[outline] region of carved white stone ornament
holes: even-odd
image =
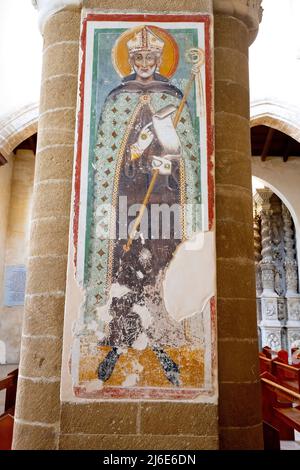
[[[258,324],[261,334],[261,343],[262,347],[266,345],[277,347],[277,342],[281,340],[281,349],[288,349],[290,360],[291,349],[300,339],[300,301],[297,256],[296,235],[292,217],[288,209],[278,197],[268,188],[258,189],[254,196],[254,247],[256,267],[260,269],[256,270],[257,294],[257,312]],[[273,292],[274,288],[279,297],[275,298]],[[264,287],[262,294],[258,288]],[[261,220],[261,227],[259,227],[259,216]]]
[[[255,196],[256,202],[260,202],[261,208],[261,240],[262,250],[261,252],[262,258],[259,264],[261,269],[262,283],[263,291],[261,295],[263,297],[277,297],[275,290],[275,274],[272,250],[271,221],[271,217],[272,213],[271,209],[270,200],[273,192],[268,189],[258,189]]]
[[[289,211],[284,204],[282,207],[283,222],[284,236],[284,242],[286,255],[285,260],[286,278],[287,290],[286,297],[292,297],[298,293],[298,267],[296,259],[296,247],[295,249],[296,242],[294,234],[294,231],[292,227],[293,222]]]
[[[38,21],[41,32],[48,18],[54,14],[68,6],[78,6],[82,5],[83,1],[81,0],[32,0],[32,4],[38,11]]]
[[[221,14],[235,17],[239,19],[245,23],[248,28],[249,32],[249,46],[254,41],[258,32],[260,21],[261,23],[262,17],[263,9],[261,5],[263,0],[213,0],[213,6],[215,14]]]

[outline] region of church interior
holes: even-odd
[[[177,2],[155,0],[151,2],[119,0],[1,0],[0,5],[0,221],[0,450],[120,450],[143,449],[186,450],[300,450],[300,88],[300,0],[181,0]],[[131,107],[146,70],[145,60],[155,59],[161,75],[152,76],[155,92],[143,85],[142,99],[162,100],[164,111],[186,95],[182,84],[189,85],[180,75],[169,84],[160,49],[173,42],[156,26],[169,24],[158,15],[172,14],[177,18],[184,13],[187,19],[202,13],[212,19],[205,48],[210,64],[202,83],[207,102],[206,115],[200,114],[200,128],[207,118],[207,134],[212,136],[213,178],[208,180],[207,223],[215,248],[208,246],[199,277],[182,269],[180,285],[169,267],[167,278],[159,281],[160,271],[149,286],[143,279],[149,271],[146,257],[154,253],[153,265],[160,267],[167,250],[180,254],[177,246],[161,242],[159,255],[155,256],[155,242],[142,241],[144,247],[134,252],[135,240],[131,236],[130,268],[138,260],[139,288],[131,278],[123,286],[119,276],[114,287],[126,289],[109,300],[130,317],[130,326],[124,326],[122,314],[111,319],[111,310],[105,310],[98,290],[87,281],[86,294],[77,277],[86,243],[101,255],[82,260],[83,276],[100,276],[106,247],[93,244],[94,217],[88,230],[84,224],[93,208],[83,197],[85,179],[78,180],[78,148],[86,128],[79,118],[112,101],[115,107],[107,116],[118,121],[118,107],[125,105],[129,123]],[[83,41],[83,15],[107,15],[108,20],[92,19],[113,29],[116,12],[122,16],[122,32],[130,14],[148,13],[149,25],[127,42],[129,61],[137,75],[118,87],[106,85],[104,74],[98,91],[87,93],[87,82],[106,68],[101,58],[82,67],[85,51],[92,53],[90,29]],[[180,320],[174,315],[170,320],[157,313],[157,326],[152,328],[145,309],[152,299],[158,311],[160,286],[172,288],[168,300],[174,312],[181,297],[200,299],[200,286],[210,279],[216,289],[208,304],[199,314]],[[111,321],[109,336],[106,322],[100,332],[82,306],[92,291],[99,311]],[[186,134],[187,108],[197,101],[197,70],[194,74],[195,91],[182,106],[173,140]],[[129,137],[132,160],[142,161],[141,138],[132,133]],[[116,149],[109,143],[109,155],[118,155],[118,131],[121,139],[127,130],[114,124]],[[110,166],[100,162],[96,172],[106,171],[103,194],[108,195]],[[108,253],[108,267],[122,261],[119,247]],[[143,183],[141,175],[127,193],[133,198]],[[169,25],[182,53],[181,32]],[[111,51],[102,43],[98,50],[110,59]],[[107,123],[102,112],[103,131],[113,129],[112,121]],[[168,171],[164,154],[155,161]],[[125,179],[120,178],[119,191],[127,188]],[[156,54],[147,59],[144,50],[155,50]],[[141,115],[140,129],[145,130],[146,117]],[[88,94],[98,105],[88,107]],[[77,259],[78,272],[74,273],[73,259]],[[182,199],[182,172],[178,192]],[[82,162],[81,176],[89,171]],[[125,331],[123,343],[117,328]],[[140,73],[137,60],[145,61]],[[171,158],[172,168],[177,168],[176,158]],[[131,339],[133,328],[140,331]],[[155,109],[155,119],[163,116]],[[98,378],[102,388],[95,390]],[[143,205],[149,202],[148,190]],[[128,302],[136,302],[130,311]],[[143,350],[142,339],[149,345]],[[186,186],[193,185],[188,176]],[[149,141],[154,137],[146,130]],[[96,110],[95,122],[101,114]]]

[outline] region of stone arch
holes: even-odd
[[[273,183],[253,173],[253,176],[259,180],[267,187],[271,189],[283,202],[290,212],[294,222],[296,228],[298,226],[300,229],[300,221],[297,215],[293,206],[287,198],[285,194],[278,189]]]
[[[300,109],[297,107],[277,101],[270,101],[267,100],[263,101],[259,101],[251,103],[250,112],[250,126],[252,127],[260,125],[268,126],[278,130],[288,135],[299,142],[300,142]]]
[[[6,346],[4,341],[0,340],[0,364],[6,364]]]
[[[29,137],[37,132],[38,116],[38,103],[33,103],[22,108],[11,115],[1,119],[0,124],[0,155],[1,153],[6,159],[18,145]]]
[[[289,166],[283,166],[280,161],[275,159],[270,159],[266,162],[262,162],[257,159],[252,159],[252,175],[264,182],[284,203],[290,212],[294,222],[296,233],[297,242],[298,264],[300,271],[300,207],[298,194],[296,195],[291,193],[289,186],[285,184],[285,180],[289,179],[291,175],[290,168],[295,175],[298,174],[298,167],[295,162],[289,161]],[[261,125],[269,126],[286,134],[299,142],[300,142],[300,108],[286,103],[274,100],[259,100],[251,103],[250,110],[250,127]]]

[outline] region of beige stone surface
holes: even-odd
[[[74,106],[66,107],[62,105],[58,108],[49,110],[44,112],[40,114],[39,119],[39,130],[46,128],[67,128],[70,130],[75,130],[76,114],[76,103]]]
[[[32,214],[34,219],[45,217],[65,216],[69,214],[71,199],[71,181],[69,179],[60,181],[56,180],[37,186],[35,190],[35,195],[33,201],[33,210]],[[65,174],[61,173],[61,178],[63,178]]]
[[[140,429],[142,434],[161,435],[182,435],[205,436],[212,436],[217,435],[217,406],[212,404],[192,403],[177,403],[172,402],[166,403],[142,403],[141,408],[141,425]]]
[[[49,179],[60,179],[63,174],[67,178],[72,178],[73,166],[73,161],[74,149],[73,145],[68,144],[68,146],[62,144],[63,140],[63,136],[66,132],[62,132],[59,139],[60,144],[57,146],[54,145],[49,148],[45,148],[41,153],[41,157],[37,162],[36,168],[37,174],[39,181],[45,181]],[[74,130],[68,132],[68,140],[72,134],[74,140]]]
[[[252,260],[235,258],[234,253],[232,259],[223,258],[219,250],[219,255],[217,251],[218,279],[218,294],[220,297],[233,299],[246,298],[255,298],[254,294],[255,292],[254,263]],[[249,322],[253,321],[253,318],[248,318]]]
[[[250,156],[250,133],[249,120],[234,114],[234,107],[232,107],[231,114],[225,113],[222,111],[216,110],[215,119],[215,134],[216,156],[216,160],[218,151],[223,149],[239,152],[243,154],[248,153]],[[250,169],[250,162],[249,167]]]
[[[34,224],[30,250],[32,256],[28,266],[27,301],[25,308],[25,327],[26,335],[39,334],[39,338],[24,338],[20,369],[29,374],[39,374],[48,378],[28,380],[23,379],[21,388],[18,392],[16,414],[28,423],[15,421],[14,449],[55,449],[57,445],[57,427],[50,427],[42,424],[58,423],[60,411],[59,400],[59,381],[53,381],[53,376],[60,377],[61,341],[44,335],[62,336],[63,322],[63,300],[61,296],[65,288],[66,266],[66,241],[69,229],[68,223],[71,197],[71,176],[75,115],[78,79],[77,70],[79,53],[78,48],[68,46],[59,51],[55,64],[51,58],[52,52],[56,47],[48,49],[44,55],[40,109],[41,115],[41,131],[38,138],[36,182],[33,200],[32,216]],[[51,16],[44,29],[44,49],[59,42],[79,40],[80,20],[80,9],[69,9]],[[30,421],[39,422],[41,426],[31,425]],[[44,324],[44,331],[40,331]]]
[[[14,160],[14,164],[11,185],[11,194],[9,214],[7,239],[6,244],[6,256],[5,260],[6,264],[27,264],[28,251],[30,214],[32,201],[33,185],[35,162],[35,157],[33,152],[29,150],[18,150]]]
[[[73,8],[69,7],[64,10],[57,13],[49,18],[45,25],[43,30],[44,46],[44,50],[50,45],[60,42],[74,40],[78,41],[80,34],[80,21],[81,9],[75,7]],[[70,61],[73,62],[77,60],[79,54],[71,56],[70,57]]]
[[[18,384],[18,390],[16,411],[15,416],[17,420],[20,419],[30,422],[47,423],[47,424],[56,423],[59,415],[59,409],[60,405],[59,400],[59,382],[49,382],[35,381],[19,377]]]
[[[20,367],[20,374],[26,377],[41,378],[60,378],[61,357],[62,343],[61,337],[56,338],[54,337],[36,337],[32,336],[28,337],[22,337],[22,363]]]
[[[250,155],[241,152],[223,149],[218,149],[217,154],[217,158],[215,170],[215,174],[217,179],[222,182],[223,187],[225,184],[232,185],[233,183],[233,179],[237,180],[236,181],[235,185],[241,187],[246,188],[248,191],[251,184],[251,174],[249,174]]]
[[[68,129],[64,126],[52,126],[46,127],[48,126],[42,127],[39,131],[39,140],[43,143],[43,147],[38,150],[42,153],[43,149],[50,150],[52,145],[54,150],[59,145],[65,145],[66,148],[71,145],[74,146],[74,129]]]
[[[59,295],[50,295],[32,296],[26,299],[26,313],[23,325],[23,335],[50,335],[57,336],[61,335],[62,331],[61,325],[63,324],[64,314],[64,294]]]
[[[262,428],[262,424],[261,423],[248,427],[234,427],[220,428],[220,448],[230,450],[263,450]]]
[[[66,231],[66,227],[69,223],[69,219],[65,217],[55,217],[52,219],[37,219],[31,223],[31,256],[67,255],[68,247],[68,237]]]
[[[218,295],[218,309],[223,313],[218,316],[218,333],[219,339],[231,337],[238,339],[248,338],[257,339],[257,326],[253,320],[253,313],[256,309],[256,298],[223,298]]]
[[[0,229],[0,285],[3,286],[3,279],[5,259],[6,243],[8,221],[10,200],[11,188],[11,181],[13,168],[14,156],[10,155],[8,159],[8,163],[1,167],[0,178],[0,198],[1,202],[0,207],[0,218],[1,222]],[[0,292],[0,300],[2,305],[3,290],[1,287]]]
[[[124,12],[132,10],[137,11],[145,10],[162,12],[160,11],[181,11],[186,12],[190,11],[207,12],[212,12],[212,4],[211,0],[178,0],[176,3],[171,0],[165,0],[163,4],[162,4],[161,0],[152,0],[150,5],[146,0],[119,0],[113,4],[113,8]],[[96,8],[104,10],[112,9],[112,5],[111,0],[102,0],[101,2],[98,0],[83,0],[83,6],[87,8]]]
[[[13,450],[55,450],[57,446],[57,435],[55,426],[50,426],[52,427],[31,424],[15,422],[14,428],[13,443]]]
[[[45,70],[47,70],[47,76],[52,76],[59,75],[67,73],[68,74],[72,73],[77,75],[77,61],[66,61],[66,57],[74,57],[74,54],[77,54],[79,49],[79,42],[78,37],[77,39],[69,42],[70,43],[65,42],[50,46],[48,49],[45,49],[43,57],[43,65]]]
[[[214,52],[215,56],[215,80],[227,80],[233,82],[242,86],[248,89],[249,85],[248,57],[244,54],[239,51],[225,47],[217,47]]]
[[[0,340],[4,341],[6,348],[6,361],[9,363],[17,363],[19,360],[22,322],[23,318],[23,306],[4,306],[3,301],[4,291],[3,276],[6,266],[21,265],[27,265],[28,252],[29,248],[29,227],[32,198],[35,157],[32,151],[28,150],[18,150],[16,155],[11,157],[8,164],[1,168],[1,176],[4,169],[3,176],[7,178],[1,187],[7,194],[1,196],[1,207],[3,219],[1,219],[2,244],[0,241],[0,263],[2,264],[1,275],[1,292],[0,321]],[[2,204],[2,196],[3,196],[3,207]]]
[[[11,182],[13,167],[14,158],[11,154],[8,159],[8,163],[1,167],[0,176],[0,198],[1,202],[0,207],[0,218],[1,222],[0,227],[0,287],[1,285],[0,294],[0,341],[4,342],[5,352],[3,362],[7,360],[6,357],[6,351],[9,346],[7,343],[9,339],[6,334],[4,338],[4,328],[2,322],[6,322],[3,316],[3,307],[2,309],[4,292],[3,285],[4,279],[5,261],[6,249],[7,229],[9,216],[9,212],[11,188]]]
[[[253,260],[253,246],[252,239],[248,237],[250,233],[251,236],[250,226],[248,230],[244,230],[245,228],[241,223],[237,222],[219,220],[218,224],[217,243],[222,244],[223,248],[222,254],[222,258],[232,259],[233,257],[241,259],[247,259],[251,261]]]
[[[214,450],[218,449],[218,438],[215,436],[172,436],[158,435],[154,436],[148,435],[124,435],[119,435],[115,436],[109,435],[90,435],[78,434],[72,435],[60,434],[59,449],[66,450],[78,449],[81,450],[132,450],[144,449],[155,450]]]
[[[219,383],[223,399],[226,403],[227,407],[220,407],[219,422],[221,426],[247,426],[256,425],[260,420],[261,409],[259,405],[261,402],[261,386],[260,381],[252,383]],[[234,399],[237,395],[241,398],[238,400]]]
[[[65,75],[60,75],[47,80],[47,76],[43,78],[43,87],[44,91],[41,96],[40,103],[40,112],[42,113],[50,109],[69,106],[74,106],[74,97],[76,96],[78,83],[77,75],[68,76],[67,74],[63,74]],[[71,57],[69,57],[68,61],[71,61]],[[68,86],[65,86],[67,82]]]
[[[239,383],[244,382],[253,382],[257,381],[259,376],[258,367],[258,362],[257,339],[249,338],[245,338],[237,340],[234,338],[223,338],[219,340],[218,347],[219,362],[222,364],[219,370],[219,382],[235,382]],[[222,406],[228,407],[229,405],[225,400]],[[257,409],[260,409],[260,403],[257,403]],[[241,397],[237,396],[236,400],[241,400]]]
[[[249,104],[248,90],[249,84],[247,51],[248,33],[240,22],[231,17],[217,16],[215,26],[215,119],[216,177],[216,199],[217,273],[218,355],[219,402],[220,432],[220,449],[255,449],[262,448],[261,418],[261,407],[258,398],[258,352],[256,330],[255,275],[253,253],[252,207],[249,115],[247,111]]]
[[[225,186],[221,183],[216,185],[216,212],[217,220],[223,220],[235,222],[243,224],[246,229],[249,230],[250,224],[249,211],[253,211],[252,196],[250,189],[244,188],[238,185],[238,181],[234,181],[231,186],[228,182]]]
[[[112,402],[90,403],[85,404],[75,403],[62,403],[61,410],[61,432],[73,434],[75,433],[94,434],[135,434],[137,426],[138,403],[123,402],[117,401]]]
[[[233,18],[232,16],[217,15],[214,16],[214,27],[217,31],[217,35],[214,36],[214,47],[216,48],[220,47],[223,48],[236,49],[248,57],[248,35],[247,26],[241,20]]]
[[[61,256],[34,257],[29,260],[28,267],[27,283],[26,290],[27,294],[33,294],[51,292],[64,291],[65,287],[66,271],[66,256],[61,255]]]
[[[228,80],[224,80],[220,79],[216,88],[215,93],[215,105],[219,112],[231,114],[234,104],[235,114],[236,115],[249,119],[249,90],[243,86],[239,84],[232,82]]]

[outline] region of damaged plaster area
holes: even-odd
[[[134,282],[131,289],[120,275],[120,282],[112,283],[107,302],[103,305],[96,307],[88,322],[83,322],[76,335],[79,342],[76,353],[78,365],[79,383],[92,398],[98,391],[112,387],[129,389],[158,386],[162,388],[203,386],[209,382],[210,365],[204,367],[205,357],[211,363],[211,336],[210,301],[214,292],[215,273],[214,269],[204,272],[203,268],[214,252],[214,238],[211,232],[197,233],[191,240],[180,243],[175,251],[169,264],[156,275],[154,284],[140,284],[149,268],[152,260],[149,249],[142,248],[139,265],[135,267],[134,273],[139,287],[138,292]],[[197,366],[201,380],[195,380],[190,378],[197,375]],[[133,276],[132,265],[130,267],[131,279]]]
[[[169,315],[177,321],[181,321],[203,311],[208,301],[213,297],[215,289],[215,267],[210,261],[214,255],[215,249],[214,234],[211,232],[198,232],[192,239],[180,244],[175,253],[172,261],[167,269],[163,283],[164,293],[164,302]],[[209,266],[209,269],[205,268]]]

